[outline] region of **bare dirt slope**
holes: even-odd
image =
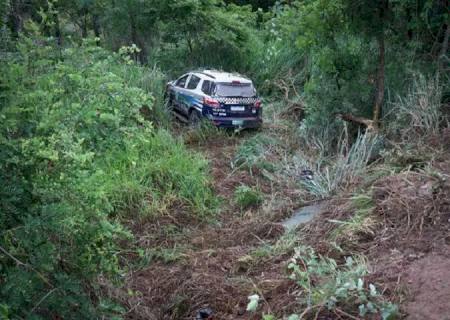
[[[251,315],[245,312],[249,294],[259,293],[265,301],[262,310],[268,312],[292,309],[295,302],[295,296],[289,293],[295,288],[283,272],[283,265],[286,259],[273,260],[264,265],[253,265],[248,259],[248,254],[258,246],[275,241],[285,231],[277,222],[289,213],[292,208],[290,204],[264,212],[261,208],[253,208],[242,212],[233,203],[233,193],[236,187],[242,184],[253,186],[257,184],[268,193],[277,193],[271,186],[244,170],[234,172],[230,167],[237,140],[231,138],[211,144],[206,147],[195,147],[210,159],[214,181],[213,189],[222,198],[220,214],[214,223],[197,222],[190,220],[180,212],[167,222],[158,221],[158,228],[154,228],[155,222],[149,222],[146,228],[156,232],[169,224],[183,229],[182,235],[177,244],[185,248],[180,258],[172,262],[157,261],[130,276],[128,289],[137,293],[133,298],[127,298],[130,310],[128,319],[194,319],[198,310],[204,307],[209,307],[214,311],[215,319],[259,319],[261,315]]]
[[[410,293],[410,299],[405,305],[405,309],[408,314],[407,320],[420,320],[424,319],[435,320],[450,320],[450,251],[447,247],[447,253],[443,255],[430,254],[416,261],[410,265],[407,271],[407,282]]]
[[[230,165],[239,139],[230,138],[201,146],[195,146],[194,150],[202,152],[210,159],[215,191],[223,200],[217,220],[213,222],[194,221],[180,209],[169,218],[150,221],[140,227],[142,239],[146,239],[149,247],[157,245],[179,252],[175,259],[159,258],[146,267],[130,275],[126,290],[133,293],[124,298],[129,306],[128,319],[194,319],[198,310],[209,306],[214,312],[214,319],[260,319],[263,312],[281,316],[297,310],[298,287],[287,277],[286,264],[292,252],[287,252],[255,260],[253,253],[256,248],[273,243],[285,232],[278,223],[302,203],[291,200],[295,193],[286,186],[274,185],[256,174],[251,175],[247,170],[233,171]],[[414,319],[450,319],[450,162],[445,157],[433,165],[434,174],[419,172],[406,172],[379,179],[370,189],[374,204],[370,219],[371,226],[354,234],[338,237],[336,241],[345,249],[346,253],[337,253],[326,240],[334,232],[335,226],[330,220],[345,220],[352,213],[346,197],[334,199],[331,203],[335,206],[298,231],[305,235],[305,242],[315,248],[318,253],[340,259],[343,254],[363,254],[368,257],[371,270],[370,280],[395,302],[400,304],[401,318]],[[233,203],[234,189],[241,184],[252,186],[258,185],[268,197],[264,206],[242,211]],[[247,296],[258,292],[263,301],[257,314],[246,313]],[[335,315],[328,315],[325,310],[324,314],[316,315],[318,319],[334,319]],[[341,315],[339,319],[358,319],[357,312],[353,315]]]

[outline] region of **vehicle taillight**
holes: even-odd
[[[203,100],[203,104],[211,107],[216,108],[220,107],[220,102],[215,99],[207,97],[204,97]]]
[[[254,107],[258,108],[261,107],[261,100],[258,100],[254,103]]]

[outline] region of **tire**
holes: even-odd
[[[189,126],[193,128],[197,128],[200,126],[201,120],[201,116],[200,114],[197,110],[193,109],[195,110],[191,110],[189,114]]]

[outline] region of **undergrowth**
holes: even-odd
[[[56,50],[51,39],[37,38],[22,38],[16,58],[1,66],[2,75],[7,78],[8,87],[2,92],[7,103],[0,111],[0,160],[0,181],[6,187],[1,191],[0,218],[2,229],[0,235],[0,295],[2,316],[14,315],[21,318],[92,318],[100,314],[109,318],[117,313],[114,304],[106,303],[95,281],[98,275],[119,279],[122,273],[120,264],[121,244],[133,237],[122,223],[120,219],[143,218],[149,215],[163,215],[181,209],[199,217],[213,214],[216,198],[210,188],[206,162],[201,156],[188,152],[182,143],[144,119],[141,113],[142,106],[154,107],[155,96],[135,85],[145,83],[148,89],[157,90],[135,65],[88,42],[62,50]],[[171,260],[173,255],[155,252],[152,256]]]
[[[232,164],[234,168],[242,169],[246,169],[253,173],[254,169],[265,169],[269,171],[275,171],[276,165],[268,160],[267,157],[279,143],[276,138],[270,136],[265,134],[260,133],[253,136],[243,141],[239,146],[237,150]]]
[[[263,196],[260,190],[244,185],[240,185],[242,186],[237,187],[234,193],[235,201],[238,206],[242,209],[246,209],[250,207],[254,207],[259,205],[263,200]]]
[[[359,316],[363,317],[370,314],[380,314],[383,319],[394,319],[397,313],[397,306],[385,301],[383,297],[374,285],[370,283],[365,283],[364,278],[368,273],[366,263],[361,257],[346,257],[344,265],[339,265],[334,259],[317,255],[312,248],[304,247],[298,247],[288,268],[292,271],[291,276],[304,291],[300,297],[305,308],[303,314],[314,313],[323,308],[325,308],[339,315],[347,315],[346,309],[355,310],[359,310]]]
[[[343,220],[330,219],[329,221],[337,225],[336,226],[330,235],[329,240],[337,244],[341,247],[347,247],[357,245],[358,242],[361,236],[369,236],[373,237],[376,231],[375,227],[377,223],[373,215],[375,207],[375,204],[371,194],[362,193],[352,196],[350,199],[350,207],[351,215],[349,219],[342,221]]]
[[[339,191],[344,190],[353,184],[357,183],[360,176],[364,174],[367,169],[367,166],[380,142],[380,138],[377,134],[369,133],[364,134],[360,133],[353,144],[350,146],[346,138],[341,138],[335,154],[330,156],[326,156],[327,151],[321,144],[317,144],[319,151],[316,156],[309,158],[302,149],[294,159],[292,171],[298,174],[304,170],[311,170],[313,174],[312,178],[304,179],[300,179],[300,183],[309,194],[319,199],[327,198],[335,194]]]
[[[395,319],[398,313],[398,307],[385,299],[373,283],[368,283],[364,280],[368,273],[366,262],[362,257],[354,256],[348,256],[343,264],[339,264],[336,260],[316,254],[311,247],[300,246],[295,249],[295,253],[288,266],[290,277],[301,289],[298,294],[299,312],[290,315],[286,318],[298,320],[308,317],[317,317],[322,312],[327,312],[339,317],[357,318],[353,315],[356,309],[359,317],[364,317],[376,314],[384,320]],[[256,311],[260,299],[259,295],[251,295],[247,310],[252,312]],[[263,315],[263,319],[277,319],[274,315]]]

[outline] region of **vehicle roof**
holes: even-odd
[[[215,70],[205,69],[207,70],[195,71],[191,72],[194,73],[199,76],[206,79],[208,78],[212,79],[216,82],[220,83],[221,82],[227,82],[238,81],[242,83],[251,83],[253,82],[249,79],[239,74],[235,73],[231,73]]]

